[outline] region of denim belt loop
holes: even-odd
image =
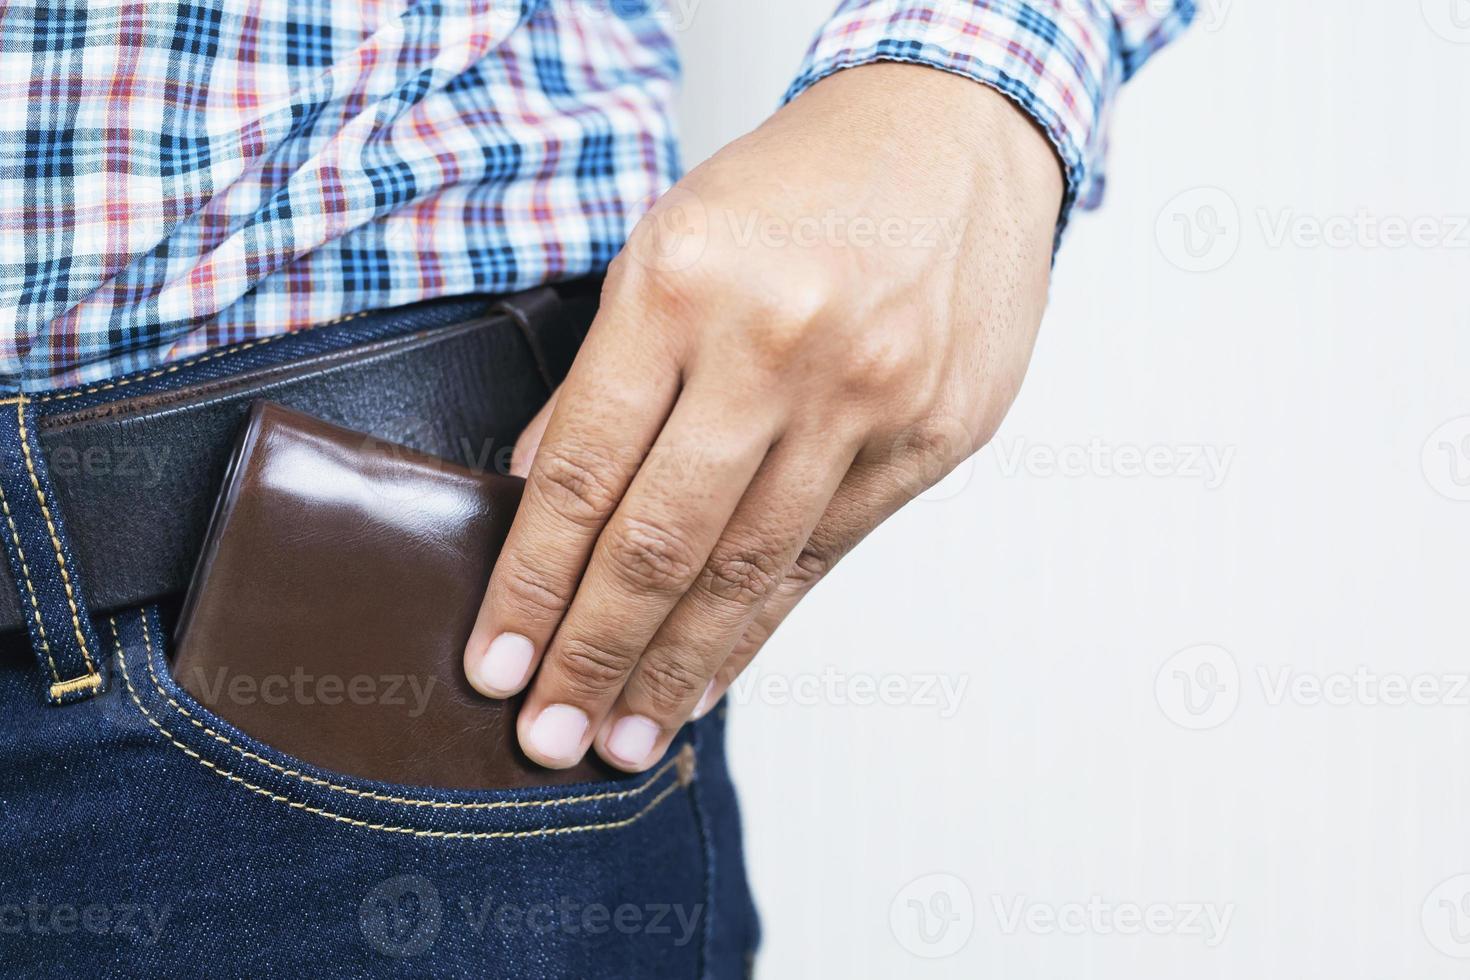
[[[37,438],[36,411],[24,394],[0,400],[0,505],[4,526],[0,533],[23,608],[34,651],[46,682],[45,697],[51,704],[62,704],[89,698],[105,689],[102,652],[90,619],[84,590],[56,497]]]

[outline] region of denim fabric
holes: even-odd
[[[38,679],[49,702],[62,703],[90,696],[104,685],[98,641],[86,612],[85,589],[67,538],[64,521],[42,456],[35,442],[35,408],[22,395],[0,401],[0,532],[20,600],[39,667]]]
[[[175,684],[168,670],[169,624],[156,606],[87,618],[80,593],[89,654],[106,670],[108,685],[69,704],[37,696],[50,680],[24,634],[0,640],[0,973],[29,976],[153,976],[738,977],[747,974],[758,928],[745,877],[735,796],[724,758],[724,708],[681,732],[663,763],[631,782],[510,791],[451,791],[395,786],[335,774],[291,758],[220,720]],[[369,317],[322,334],[283,339],[250,352],[252,358],[294,353],[288,343],[343,344],[426,327],[425,315],[456,323],[478,307],[440,305],[399,316]],[[45,518],[29,505],[13,514],[28,558],[44,544],[54,566]],[[131,385],[174,385],[190,379],[186,372],[240,368],[239,353],[153,377],[127,379]],[[25,466],[23,448],[0,426],[5,493]],[[46,588],[43,621],[71,615],[63,594]],[[116,388],[76,394],[76,398],[116,398]],[[57,524],[59,556],[67,556],[63,525]]]

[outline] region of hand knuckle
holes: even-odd
[[[929,417],[899,431],[887,442],[887,458],[881,461],[898,472],[901,484],[915,494],[940,480],[982,444],[976,434],[957,420]],[[909,485],[918,483],[917,491]]]
[[[754,267],[750,262],[730,266],[745,282],[732,284],[742,298],[742,309],[752,325],[775,321],[805,323],[816,317],[826,307],[828,294],[825,278],[798,263],[791,262],[788,256],[767,256],[762,257],[759,276],[751,277],[750,272]]]
[[[931,415],[904,429],[902,439],[913,451],[926,458],[944,460],[963,458],[973,450],[976,437],[960,419],[936,415]]]
[[[774,558],[758,549],[716,554],[706,565],[704,585],[707,591],[718,598],[741,605],[750,606],[762,601],[769,594],[781,577]]]
[[[621,521],[605,535],[605,549],[612,566],[628,586],[640,592],[660,594],[683,592],[696,575],[696,560],[693,548],[685,537],[663,525],[630,518]]]
[[[730,678],[738,674],[743,664],[748,663],[773,635],[780,622],[779,616],[768,619],[758,619],[749,626],[737,644],[721,673]]]
[[[604,518],[616,505],[618,498],[614,462],[609,454],[563,445],[541,446],[531,478],[535,491],[562,516],[581,524],[594,523]]]
[[[646,661],[640,670],[639,693],[656,715],[673,716],[702,693],[707,681],[695,666],[673,657]]]
[[[805,590],[813,586],[830,572],[838,557],[834,549],[822,543],[813,541],[808,543],[799,554],[787,576],[798,589]]]
[[[894,331],[873,331],[854,341],[847,350],[842,364],[841,378],[846,388],[859,392],[879,392],[909,381],[917,375],[922,365],[919,348],[907,335]]]
[[[696,295],[693,286],[695,278],[688,270],[667,270],[651,266],[635,257],[636,249],[625,249],[612,261],[604,281],[602,296],[602,307],[622,307],[659,312],[685,310]]]
[[[748,356],[757,370],[770,374],[780,374],[790,370],[808,341],[808,323],[787,312],[768,314],[762,312],[757,315],[757,319],[744,328],[743,343]]]
[[[591,698],[599,697],[616,688],[631,669],[634,660],[632,656],[599,643],[581,638],[567,638],[559,643],[558,662],[574,694]]]
[[[772,371],[790,370],[820,337],[827,334],[824,328],[829,307],[826,288],[816,285],[805,285],[774,288],[743,300],[742,342],[757,368]]]
[[[501,582],[508,602],[518,612],[530,618],[539,620],[558,615],[567,608],[570,598],[564,589],[559,588],[548,579],[519,562],[506,563]]]
[[[655,316],[670,319],[688,319],[740,297],[731,270],[740,266],[722,258],[722,250],[716,245],[705,245],[695,261],[689,264],[678,263],[673,267],[660,267],[660,263],[651,264],[623,259],[630,251],[624,250],[614,279],[604,287],[618,302],[635,305]]]

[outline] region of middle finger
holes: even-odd
[[[696,577],[773,441],[775,426],[730,425],[733,415],[724,397],[693,384],[686,387],[647,458],[601,534],[566,615],[550,644],[517,721],[521,746],[533,760],[553,768],[564,768],[579,761],[652,636]]]

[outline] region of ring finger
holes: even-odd
[[[655,763],[711,684],[711,680],[811,534],[856,453],[836,447],[818,455],[807,443],[789,439],[779,442],[756,475],[697,578],[660,627],[631,674],[613,710],[594,741],[599,755],[615,767],[638,771]]]
[[[569,767],[580,759],[650,639],[697,575],[770,446],[774,425],[765,431],[746,425],[730,430],[727,420],[732,416],[722,398],[687,387],[657,440],[600,536],[565,617],[551,642],[517,721],[522,747],[533,760],[551,767]]]

